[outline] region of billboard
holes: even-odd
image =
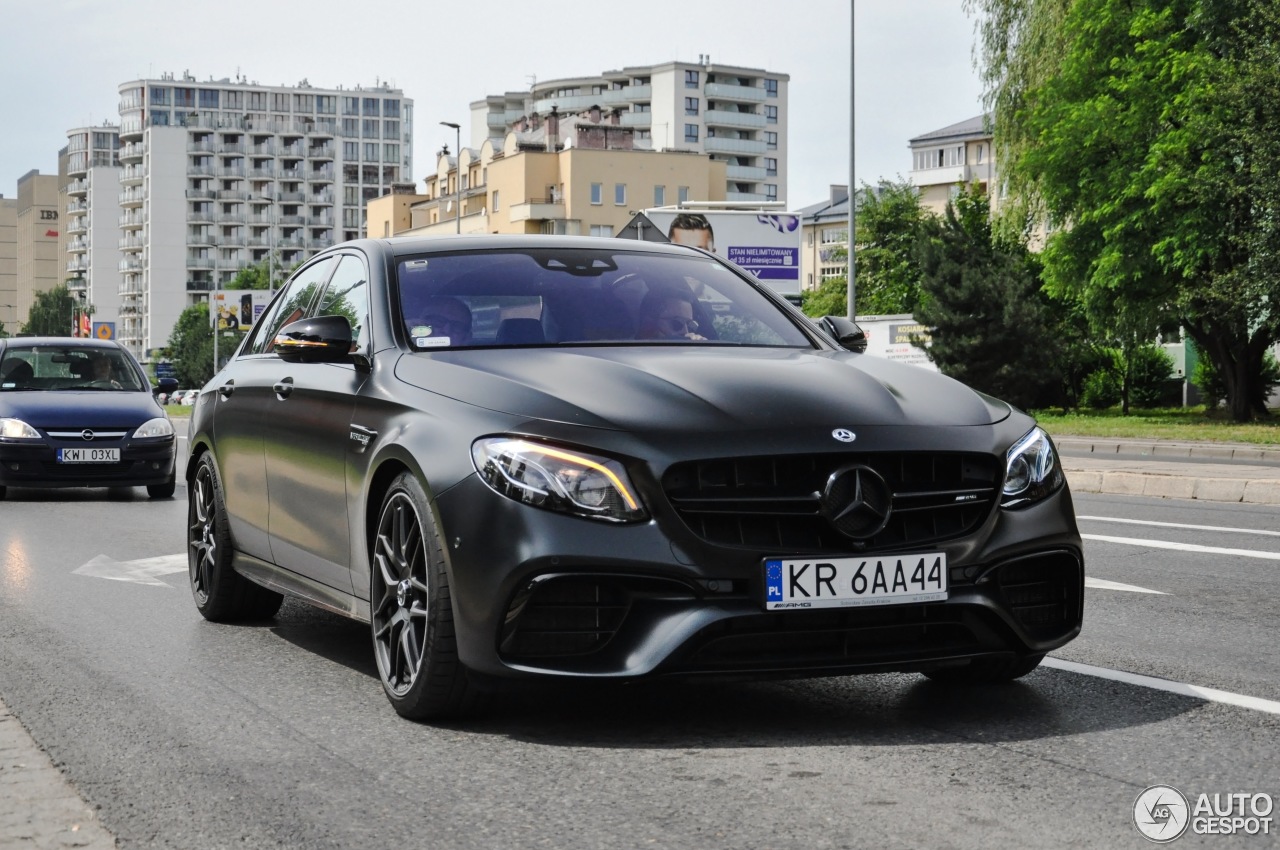
[[[662,208],[645,210],[643,214],[669,241],[691,244],[708,249],[741,267],[782,294],[799,293],[801,280],[801,217],[798,213],[746,210],[698,210]]]
[[[216,290],[211,293],[210,308],[212,322],[216,316],[216,328],[220,331],[248,331],[267,306],[274,293],[267,290]]]
[[[921,367],[935,372],[939,369],[928,357],[925,350],[929,343],[929,328],[919,323],[909,314],[898,315],[857,317],[856,320],[867,336],[867,353],[898,362]],[[912,340],[913,336],[922,340],[924,347],[917,347]]]

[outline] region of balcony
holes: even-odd
[[[554,203],[550,199],[534,198],[525,202],[511,205],[507,214],[512,223],[523,221],[540,221],[564,219],[565,215],[565,205],[561,203]]]
[[[765,180],[768,175],[766,169],[762,167],[735,165],[728,165],[726,170],[727,172],[727,179],[738,181],[759,182]]]
[[[66,208],[66,212],[68,215],[87,210],[88,206],[86,201],[82,199],[69,202]]]
[[[89,245],[88,240],[82,237],[78,237],[69,241],[66,247],[68,252],[81,253],[89,249]]]
[[[87,263],[82,256],[70,260],[67,265],[66,270],[69,273],[73,273],[86,271],[88,267]]]
[[[141,259],[135,258],[125,258],[118,263],[118,270],[122,272],[140,272],[143,267]]]
[[[302,203],[305,199],[305,193],[298,191],[293,192],[283,192],[279,193],[278,200],[283,203]]]
[[[704,90],[707,99],[721,100],[735,102],[764,103],[766,99],[766,93],[763,87],[752,87],[720,83],[706,83]]]
[[[84,216],[76,216],[70,220],[66,230],[67,234],[82,234],[87,232],[87,218]]]
[[[734,139],[719,137],[708,137],[703,144],[704,150],[708,153],[713,153],[737,155],[743,154],[762,155],[767,151],[767,142],[745,139]]]
[[[763,129],[767,123],[766,116],[754,113],[712,109],[705,112],[704,121],[707,126],[717,126],[747,129]]]
[[[204,256],[194,256],[188,255],[185,266],[189,269],[199,269],[212,270],[215,266],[215,258]]]
[[[314,159],[333,159],[335,154],[335,147],[331,144],[324,144],[322,145],[313,146],[307,150],[307,156]]]
[[[212,153],[215,149],[215,144],[210,141],[189,141],[186,148],[187,152],[192,153]]]
[[[216,170],[216,176],[221,178],[242,179],[246,177],[246,172],[243,166],[231,166],[229,167],[223,167]]]
[[[88,182],[84,179],[78,179],[67,184],[67,193],[70,195],[84,195],[88,190]]]
[[[189,163],[186,170],[187,176],[196,177],[212,177],[216,176],[216,171],[212,164],[202,163]]]
[[[307,181],[311,183],[326,182],[333,182],[334,178],[334,171],[331,169],[318,169],[307,174]]]
[[[964,165],[956,165],[910,171],[908,176],[912,185],[918,187],[944,185],[954,185],[966,183],[969,179],[969,169]],[[982,177],[987,176],[987,170],[984,166],[982,170]]]
[[[217,153],[234,155],[238,154],[243,155],[246,151],[246,145],[242,142],[230,142],[224,141],[217,144]]]
[[[202,232],[187,233],[186,245],[191,246],[214,246],[214,238],[211,234]]]
[[[141,228],[145,222],[139,210],[134,210],[119,217],[118,222],[119,226],[124,230]]]
[[[228,189],[219,189],[216,193],[217,200],[228,201],[245,201],[249,199],[250,193],[244,190]]]
[[[185,198],[189,200],[212,200],[217,197],[217,191],[206,189],[187,189],[185,192]]]
[[[144,151],[144,145],[135,141],[121,146],[119,150],[119,158],[122,163],[139,162],[143,159]]]
[[[249,152],[253,155],[260,156],[275,156],[275,146],[271,143],[262,143],[253,145],[249,148]]]
[[[145,176],[145,171],[141,165],[129,165],[121,169],[120,176],[120,184],[123,186],[137,186],[142,184]]]
[[[257,179],[268,180],[275,179],[275,173],[273,169],[269,168],[255,168],[248,172],[248,177],[251,179]]]
[[[194,204],[187,214],[187,222],[195,224],[210,224],[214,222],[214,215],[211,204]]]
[[[140,235],[130,235],[118,239],[118,247],[123,251],[127,250],[131,251],[142,250],[144,243]]]
[[[755,203],[766,202],[776,200],[776,198],[771,198],[762,193],[726,192],[726,201],[732,202]]]

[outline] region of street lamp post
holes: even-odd
[[[461,175],[460,171],[461,161],[460,155],[461,151],[460,140],[460,125],[457,123],[443,121],[439,122],[442,126],[449,127],[455,129],[455,141],[456,161],[457,165],[455,171],[455,211],[456,233],[460,235],[461,201]]]

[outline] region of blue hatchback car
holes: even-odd
[[[5,497],[7,487],[145,487],[152,498],[170,498],[175,490],[175,438],[172,424],[155,395],[176,388],[176,379],[164,378],[154,390],[137,360],[118,342],[78,338],[26,337],[0,340],[0,498]]]

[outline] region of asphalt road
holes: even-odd
[[[509,848],[1148,847],[1133,824],[1134,799],[1148,786],[1168,783],[1187,794],[1280,793],[1280,659],[1274,651],[1280,590],[1280,507],[1077,494],[1090,584],[1084,635],[1054,655],[1085,670],[1043,667],[1019,683],[990,689],[945,689],[914,675],[882,675],[785,683],[685,684],[517,694],[501,699],[482,720],[458,726],[417,725],[397,718],[383,698],[363,626],[289,603],[268,626],[218,626],[202,621],[190,601],[183,558],[186,491],[169,500],[150,502],[142,492],[10,490],[0,515],[0,696],[124,848]],[[1108,678],[1116,669],[1226,692],[1209,700]],[[1177,846],[1275,846],[1276,837],[1186,835]],[[13,812],[0,782],[0,827]],[[1232,694],[1276,703],[1229,704]]]

